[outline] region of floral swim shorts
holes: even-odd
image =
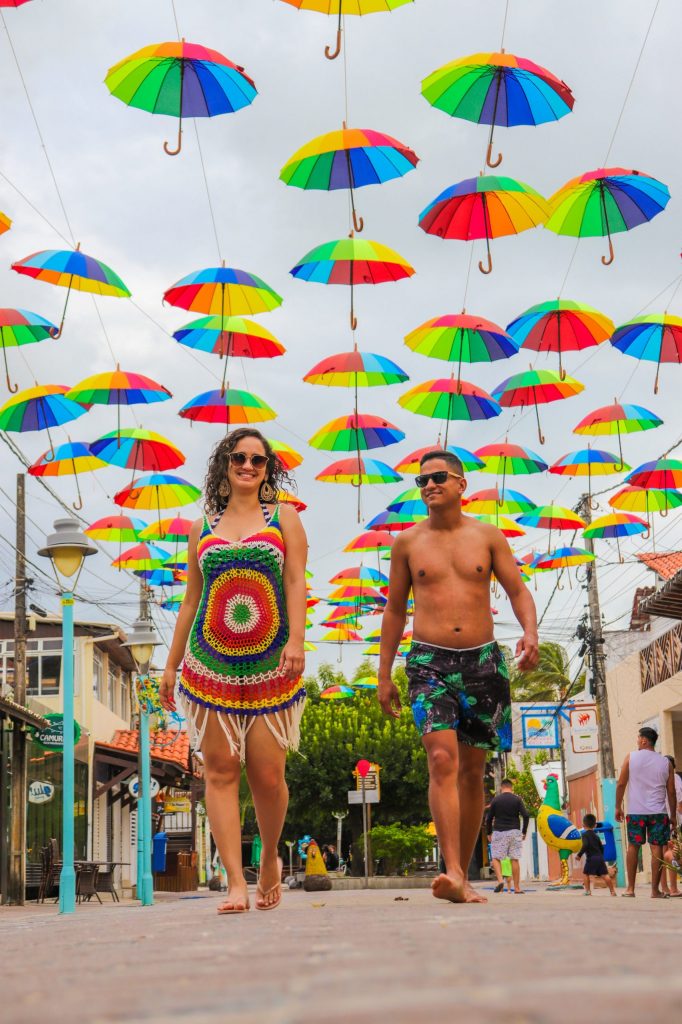
[[[658,814],[642,814],[626,815],[628,842],[632,845],[641,846],[648,842],[651,845],[664,846],[670,839],[671,826],[670,817],[666,814],[660,813]]]
[[[409,688],[409,698],[415,723],[421,735],[447,729],[457,731],[459,741],[470,746],[493,751],[510,751],[512,746],[511,706],[508,668],[500,647],[495,641],[476,648],[464,649],[442,648],[413,641],[406,664]]]

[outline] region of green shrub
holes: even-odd
[[[434,840],[427,834],[425,825],[404,826],[399,822],[388,825],[376,825],[369,832],[373,860],[379,858],[383,860],[385,874],[400,873],[408,868],[412,861],[426,858],[433,848]],[[359,843],[361,849],[362,837]]]

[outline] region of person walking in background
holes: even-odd
[[[673,767],[667,758],[655,751],[658,734],[654,728],[642,727],[638,732],[637,749],[626,756],[621,769],[616,790],[616,820],[622,822],[626,818],[628,843],[627,854],[627,890],[621,895],[634,898],[639,854],[642,846],[648,841],[651,849],[651,898],[665,898],[659,888],[663,859],[663,851],[669,841],[671,824],[676,822],[677,804]],[[624,816],[623,805],[626,788],[628,793],[628,814]]]
[[[678,887],[678,873],[674,867],[673,842],[669,841],[663,853],[666,868],[662,871],[661,880],[661,889],[664,895],[668,895],[672,898],[681,898],[682,894]],[[674,780],[676,793],[677,809],[676,826],[672,829],[673,837],[682,824],[682,780],[675,770],[675,760],[673,756],[666,754],[666,758],[672,766],[674,773]]]
[[[577,855],[578,860],[585,855],[585,862],[583,870],[585,895],[591,895],[591,877],[602,878],[609,889],[612,896],[616,896],[616,891],[614,883],[609,873],[605,859],[601,839],[595,830],[597,822],[596,817],[592,814],[586,814],[583,818],[584,829],[581,848]]]
[[[503,892],[504,878],[502,868],[502,861],[508,858],[511,862],[511,871],[514,893],[523,894],[520,884],[520,862],[529,822],[529,814],[521,798],[513,792],[513,783],[508,779],[504,779],[501,784],[501,792],[492,799],[486,817],[486,824],[491,850],[492,864],[497,880],[495,893]]]

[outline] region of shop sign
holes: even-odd
[[[126,783],[130,793],[134,799],[138,799],[140,795],[140,781],[138,776],[134,774]],[[150,796],[152,799],[160,792],[160,786],[158,781],[152,777],[150,784]]]
[[[523,746],[525,750],[559,748],[558,717],[556,710],[545,706],[541,710],[531,709],[523,709],[521,716]]]
[[[584,753],[597,753],[599,749],[598,726],[596,707],[592,706],[580,706],[570,710],[570,733],[573,752],[577,754]]]
[[[163,806],[163,810],[165,814],[180,813],[191,813],[191,802],[189,797],[172,797],[166,799]]]
[[[48,727],[41,729],[34,729],[33,734],[33,739],[42,749],[49,750],[62,750],[64,738],[64,718],[63,714],[57,713],[52,713],[42,716],[49,721]],[[78,744],[81,734],[81,729],[79,724],[74,720],[74,745]]]
[[[28,802],[32,804],[44,804],[51,801],[55,794],[55,787],[53,783],[42,781],[34,781],[29,784],[28,791]]]

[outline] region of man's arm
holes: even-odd
[[[404,537],[397,537],[391,552],[388,600],[383,612],[379,664],[377,697],[384,713],[399,718],[401,713],[401,705],[399,692],[392,680],[392,668],[405,626],[407,615],[407,603],[411,586],[411,579],[408,562],[407,551],[408,543]]]
[[[495,805],[496,799],[495,796],[492,800],[486,813],[486,833],[489,838],[492,835],[495,812]]]
[[[529,823],[530,817],[529,813],[522,799],[519,796],[520,810],[520,814],[522,818],[522,833],[524,838],[526,837]]]
[[[520,659],[518,665],[519,671],[528,671],[536,667],[538,660],[538,634],[535,604],[530,592],[523,582],[510,547],[502,532],[495,528],[491,545],[493,573],[508,596],[515,616],[523,630],[523,636],[519,641],[516,648],[516,657]]]
[[[616,820],[620,822],[624,820],[623,806],[623,801],[626,789],[629,779],[629,753],[625,759],[622,765],[616,788],[615,809]]]
[[[678,809],[677,797],[675,785],[675,775],[672,763],[669,767],[669,774],[667,784],[667,791],[671,823],[675,829],[677,822],[677,807]]]

